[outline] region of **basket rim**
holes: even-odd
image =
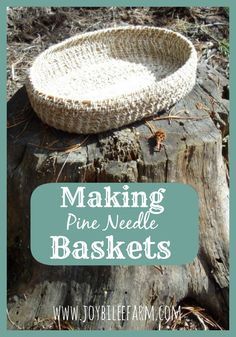
[[[119,101],[121,98],[129,100],[138,94],[144,93],[148,91],[155,91],[166,83],[171,82],[182,73],[184,72],[184,69],[189,67],[193,62],[197,62],[197,53],[193,44],[190,40],[180,33],[167,28],[144,25],[129,25],[125,26],[119,26],[106,28],[84,33],[82,32],[64,40],[51,46],[38,55],[33,62],[29,70],[26,82],[26,86],[29,87],[34,96],[38,96],[49,103],[51,102],[54,106],[60,106],[65,104],[69,107],[74,108],[75,105],[83,107],[88,102],[81,99],[64,98],[60,96],[53,95],[53,96],[37,88],[34,83],[31,72],[37,62],[42,59],[43,59],[45,63],[46,56],[53,54],[57,49],[64,50],[60,47],[65,47],[64,49],[70,48],[70,44],[80,41],[86,40],[89,37],[111,32],[127,30],[134,31],[140,30],[141,31],[147,30],[152,31],[162,31],[172,35],[178,36],[182,40],[190,47],[190,54],[186,61],[176,70],[159,81],[152,85],[148,85],[142,89],[138,89],[128,93],[121,94],[116,96],[103,99],[91,99],[90,103],[91,105],[112,104]]]

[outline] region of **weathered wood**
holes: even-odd
[[[126,304],[135,305],[144,304],[157,307],[162,304],[176,304],[185,298],[195,299],[200,305],[206,307],[221,324],[228,327],[228,191],[225,166],[222,155],[222,134],[228,133],[228,101],[225,96],[227,81],[212,69],[202,66],[199,70],[198,82],[193,91],[173,108],[171,115],[202,117],[210,114],[221,131],[215,126],[210,116],[195,120],[182,119],[172,120],[170,125],[167,120],[159,120],[151,123],[165,130],[167,137],[164,146],[159,153],[154,150],[154,141],[146,139],[152,135],[147,125],[142,122],[136,123],[122,129],[91,136],[79,150],[70,152],[54,150],[73,144],[78,144],[86,138],[82,135],[70,135],[56,130],[43,124],[31,111],[24,87],[9,101],[8,164],[8,253],[9,314],[12,320],[21,326],[25,326],[38,317],[53,317],[52,305],[73,305]],[[32,258],[29,249],[29,203],[31,193],[38,185],[54,181],[93,182],[180,182],[192,185],[198,191],[200,203],[200,246],[198,255],[191,264],[179,266],[164,266],[162,272],[151,266],[67,267],[54,267],[41,265]],[[151,321],[122,321],[118,322],[97,320],[88,323],[75,322],[80,329],[156,329],[156,323]],[[23,117],[27,120],[15,126]],[[9,329],[16,328],[9,321]],[[211,103],[211,95],[214,99],[214,108]]]

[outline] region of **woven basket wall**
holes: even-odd
[[[26,87],[32,107],[40,118],[46,123],[54,127],[65,131],[85,134],[90,133],[96,133],[123,126],[168,108],[179,100],[191,90],[195,84],[197,61],[196,52],[191,42],[180,34],[166,29],[138,26],[128,26],[108,29],[79,35],[51,47],[38,56],[29,71]]]

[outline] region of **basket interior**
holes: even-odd
[[[51,96],[63,98],[63,99],[96,101],[115,98],[115,97],[134,93],[153,85],[177,70],[188,60],[191,52],[191,48],[187,42],[180,36],[171,32],[159,30],[141,31],[137,34],[131,34],[129,30],[125,30],[119,34],[115,31],[111,31],[100,35],[91,35],[84,39],[79,38],[69,43],[60,44],[50,53],[36,61],[32,69],[32,74],[38,90]]]

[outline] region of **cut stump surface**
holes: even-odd
[[[228,100],[225,96],[227,80],[211,68],[200,64],[198,72],[198,81],[193,91],[173,108],[170,114],[182,118],[167,120],[168,112],[159,115],[162,119],[149,121],[154,128],[164,130],[166,138],[159,152],[155,149],[155,143],[148,125],[142,121],[117,130],[89,136],[69,134],[54,129],[42,123],[32,111],[24,88],[18,91],[8,103],[8,274],[9,299],[8,306],[10,320],[8,329],[26,328],[37,318],[51,318],[53,314],[52,307],[59,305],[76,305],[80,308],[84,305],[139,305],[143,304],[157,308],[161,305],[176,305],[185,298],[190,298],[209,310],[217,321],[227,328],[228,320],[228,189],[225,164],[222,155],[222,136],[228,133]],[[179,182],[189,184],[198,191],[200,206],[200,219],[199,254],[191,264],[176,266],[163,266],[160,271],[152,266],[144,266],[56,267],[42,265],[32,258],[29,248],[29,206],[31,193],[39,185],[55,181],[62,182]],[[149,321],[108,321],[96,320],[89,322],[72,322],[80,329],[157,329],[157,322]],[[183,233],[183,250],[185,237]]]

